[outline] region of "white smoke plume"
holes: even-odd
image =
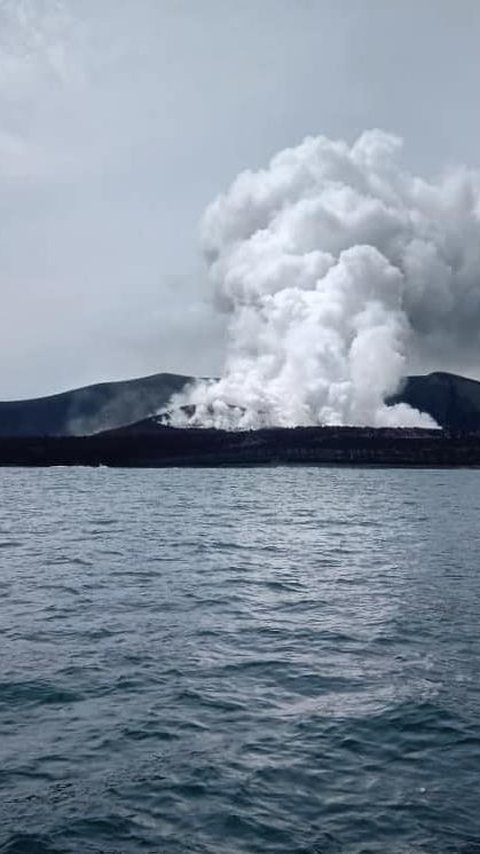
[[[461,169],[433,183],[404,172],[397,161],[402,141],[377,129],[363,134],[353,145],[319,136],[276,155],[265,170],[241,173],[229,189],[209,206],[202,221],[203,248],[219,306],[230,315],[228,349],[223,377],[217,381],[199,382],[173,400],[174,424],[240,428],[307,425],[435,426],[430,417],[405,405],[387,406],[384,400],[397,390],[406,370],[407,358],[477,347],[480,316],[480,174]]]

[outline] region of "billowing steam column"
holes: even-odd
[[[387,406],[384,401],[396,390],[410,360],[434,359],[476,345],[480,311],[480,174],[460,170],[433,184],[402,171],[397,162],[401,140],[377,130],[364,133],[352,146],[323,137],[307,138],[300,146],[277,153],[266,170],[240,173],[226,194],[219,196],[208,208],[202,221],[202,243],[218,306],[230,315],[228,348],[223,376],[218,382],[199,382],[174,399],[174,423],[180,426],[198,425],[232,428],[307,425],[433,426],[432,418],[405,405]]]

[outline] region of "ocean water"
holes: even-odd
[[[4,854],[88,854],[284,852],[303,854],[379,852],[480,853],[480,473],[476,471],[281,468],[149,471],[60,469],[0,471],[0,851]]]

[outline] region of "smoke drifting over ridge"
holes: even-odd
[[[227,192],[208,206],[201,225],[202,245],[219,307],[230,315],[227,357],[221,380],[197,383],[173,399],[174,423],[184,426],[196,424],[226,428],[307,425],[435,426],[430,417],[403,404],[388,407],[384,400],[396,391],[406,371],[407,358],[421,364],[436,355],[476,350],[479,340],[480,302],[480,174],[459,169],[433,184],[403,171],[398,162],[401,140],[378,130],[365,132],[352,146],[323,137],[307,138],[300,146],[277,153],[265,170],[241,173]]]

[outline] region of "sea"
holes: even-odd
[[[129,470],[64,468],[0,470],[0,846],[1,854],[141,854],[235,854],[239,852],[274,852],[278,854],[480,854],[480,471],[462,470],[273,467],[265,468]]]

